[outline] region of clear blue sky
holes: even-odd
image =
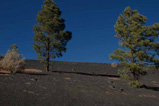
[[[73,35],[72,40],[68,43],[67,48],[67,52],[63,53],[63,57],[54,60],[62,61],[85,62],[94,62],[107,63],[114,62],[109,60],[109,55],[114,50],[118,48],[118,39],[114,37],[115,33],[114,29],[114,25],[118,17],[128,5],[133,9],[137,9],[140,13],[148,18],[146,25],[151,25],[154,23],[159,22],[159,0],[54,0],[59,7],[62,12],[62,18],[66,19],[65,25],[66,23],[66,30],[72,31]],[[32,29],[33,25],[37,23],[36,20],[37,12],[41,10],[41,5],[43,4],[43,0],[0,0],[0,54],[5,55],[6,51],[7,51],[13,43],[17,44],[20,50],[20,53],[22,53],[26,59],[37,59],[37,55],[34,51],[32,47],[33,43],[33,37],[34,35]]]

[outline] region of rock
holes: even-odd
[[[35,79],[36,83],[38,80],[36,77]]]
[[[28,82],[24,84],[28,85],[32,85],[31,84],[30,82]]]
[[[73,68],[72,71],[75,71],[77,69]]]
[[[121,87],[119,91],[122,92],[125,90],[123,89]]]
[[[113,85],[109,85],[109,88],[114,89],[116,87]]]
[[[33,81],[34,81],[34,79],[30,79]]]
[[[32,81],[36,81],[37,83],[38,79],[36,77],[35,79],[31,79]]]
[[[115,68],[119,65],[117,63],[111,63],[111,67]]]
[[[115,83],[112,81],[108,81],[108,83]]]

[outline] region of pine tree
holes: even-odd
[[[147,26],[143,25],[146,23],[147,18],[139,13],[137,10],[133,10],[129,7],[127,7],[126,9],[125,7],[124,13],[119,16],[116,23],[114,27],[116,32],[116,33],[115,37],[119,38],[119,46],[121,46],[121,48],[114,51],[113,54],[110,54],[110,58],[111,60],[115,59],[121,61],[119,62],[123,65],[123,69],[118,71],[122,78],[123,77],[127,79],[134,80],[139,80],[139,77],[146,74],[146,70],[150,67],[151,67],[155,68],[152,65],[156,59],[155,58],[155,54],[154,50],[155,44],[157,48],[157,44],[158,43],[154,42],[156,37],[158,36],[157,29],[159,28],[159,24],[155,24],[151,26]]]
[[[67,43],[71,38],[72,37],[72,33],[68,31],[64,31],[65,27],[65,23],[64,25],[65,20],[61,18],[60,19],[61,12],[59,9],[59,7],[51,0],[45,0],[44,3],[43,7],[42,5],[42,10],[39,12],[38,13],[37,17],[38,25],[34,25],[33,30],[35,34],[34,39],[33,37],[34,41],[33,47],[38,55],[38,59],[45,63],[46,69],[46,71],[49,71],[49,63],[50,59],[53,59],[57,57],[61,57],[62,56],[62,52],[64,52],[66,51],[66,47]]]

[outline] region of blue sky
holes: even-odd
[[[118,17],[128,5],[133,9],[137,9],[142,15],[146,16],[148,20],[146,25],[151,25],[155,23],[159,22],[159,5],[158,7],[159,1],[157,0],[97,0],[54,0],[59,7],[62,12],[61,17],[65,19],[66,30],[72,31],[73,35],[72,39],[68,44],[66,53],[63,53],[63,57],[54,60],[62,61],[83,62],[92,62],[107,63],[114,62],[109,60],[109,54],[119,47],[118,44],[118,39],[114,37],[115,33],[114,26]],[[37,12],[41,10],[41,6],[44,0],[0,0],[0,54],[5,55],[6,51],[7,51],[13,43],[17,44],[20,50],[20,53],[22,53],[26,59],[37,59],[37,55],[32,47],[33,43],[33,37],[34,35],[32,29],[34,24],[38,23],[36,20]]]

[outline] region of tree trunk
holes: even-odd
[[[136,80],[135,72],[134,71],[136,70],[130,69],[131,73],[130,77],[131,77],[132,80]],[[131,63],[135,63],[133,54],[133,50],[131,48]]]
[[[49,71],[49,51],[47,50],[46,63],[46,71]]]
[[[131,62],[134,63],[135,63],[135,62],[133,54],[133,50],[131,50]]]
[[[131,70],[131,75],[130,73],[131,80],[135,80],[133,81],[138,80],[137,76],[135,74],[134,70]]]
[[[49,71],[49,66],[50,54],[49,55],[50,49],[50,42],[48,41],[46,54],[46,71]]]

